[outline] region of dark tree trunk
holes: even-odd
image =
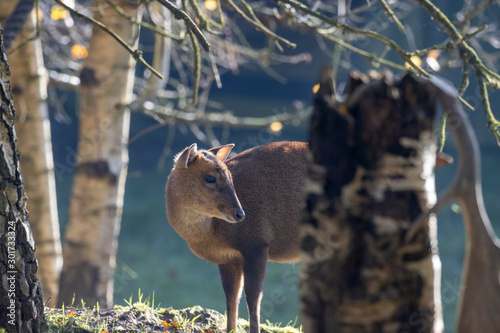
[[[15,26],[24,25],[12,44],[12,50],[16,50],[9,59],[9,63],[12,73],[11,84],[16,112],[15,126],[17,135],[19,139],[19,148],[21,156],[21,166],[25,188],[28,198],[27,208],[30,214],[30,225],[36,244],[36,256],[39,266],[37,276],[41,283],[48,304],[56,304],[59,285],[59,277],[62,266],[62,251],[60,237],[55,179],[53,163],[51,134],[47,102],[47,88],[46,71],[43,60],[42,44],[40,39],[32,39],[36,34],[36,12],[28,10],[28,14],[23,17],[17,17]],[[17,0],[1,0],[0,5],[0,13],[7,14],[12,13],[8,22],[12,22],[20,5],[26,11],[30,0],[21,2]]]
[[[0,328],[4,328],[9,332],[41,332],[44,324],[44,316],[43,293],[36,275],[37,269],[37,262],[34,257],[35,246],[30,228],[27,220],[28,216],[26,209],[26,195],[20,171],[17,137],[14,128],[14,109],[10,84],[10,73],[3,45],[3,35],[0,29],[0,147],[1,151],[0,162],[0,228],[1,232],[0,241],[0,274],[2,281],[0,289]]]
[[[370,83],[368,77],[352,74],[345,105],[335,103],[329,71],[322,73],[320,89],[315,99],[310,131],[310,143],[312,158],[306,181],[306,206],[303,219],[303,254],[301,289],[302,319],[305,332],[443,332],[440,296],[440,263],[437,251],[436,223],[434,215],[430,217],[427,228],[423,228],[411,238],[406,237],[413,221],[436,202],[434,183],[435,146],[432,133],[436,99],[435,92],[408,75],[394,82],[389,76],[379,76]]]

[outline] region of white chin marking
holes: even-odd
[[[224,213],[223,211],[219,210],[218,211],[219,214],[217,215],[211,216],[218,219],[223,220],[226,222],[231,223],[236,223],[235,219]]]

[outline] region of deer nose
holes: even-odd
[[[245,212],[241,209],[238,209],[233,212],[233,216],[236,222],[240,222],[244,220],[245,216]]]

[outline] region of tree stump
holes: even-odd
[[[330,73],[325,69],[320,80],[320,88],[315,98],[310,130],[311,159],[305,184],[306,205],[303,218],[303,256],[300,287],[302,319],[305,332],[443,332],[443,326],[440,296],[440,262],[437,251],[436,221],[434,216],[429,217],[427,228],[421,228],[409,240],[406,236],[414,220],[436,202],[434,183],[435,145],[433,138],[433,124],[436,107],[436,92],[409,74],[397,81],[387,74],[374,74],[370,77],[355,73],[351,74],[346,101],[342,104],[335,102]]]

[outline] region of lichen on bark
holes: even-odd
[[[41,332],[44,326],[44,312],[43,293],[36,275],[38,265],[34,257],[35,246],[28,222],[28,215],[26,209],[26,195],[20,171],[18,146],[14,123],[15,111],[12,99],[10,72],[3,44],[3,35],[0,29],[0,172],[0,275],[2,279],[0,286],[0,308],[2,312],[0,319],[0,328],[5,328],[7,332]]]

